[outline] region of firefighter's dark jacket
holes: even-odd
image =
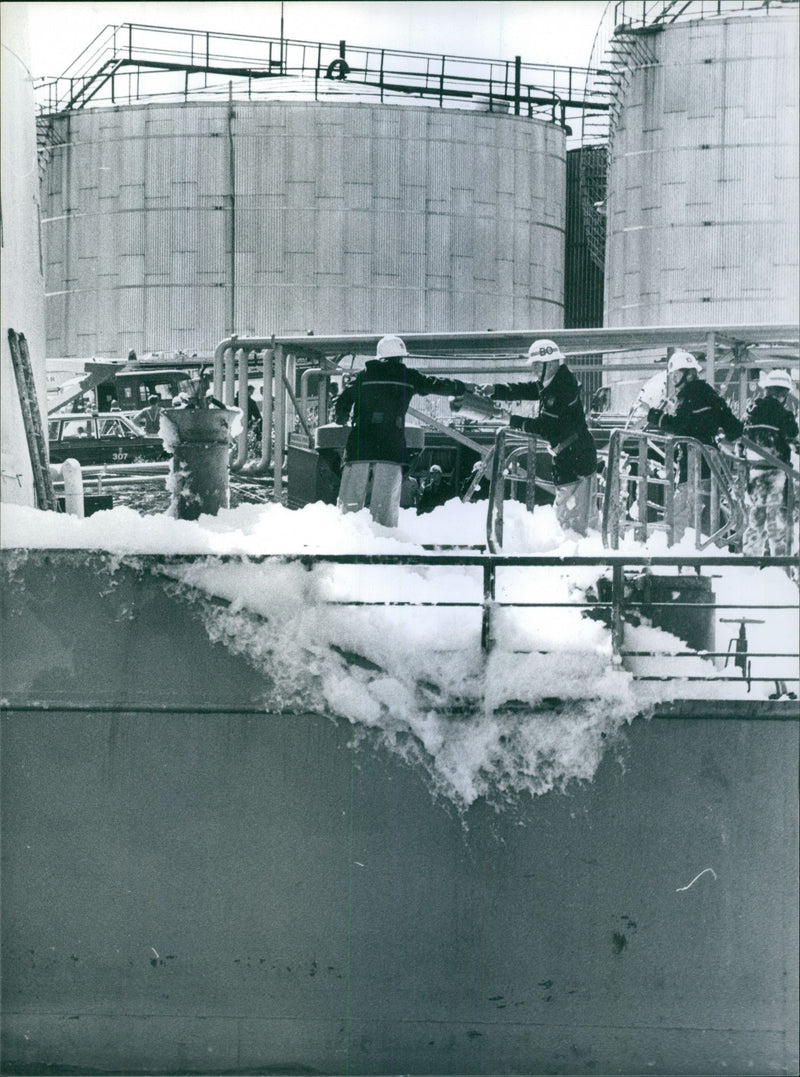
[[[775,396],[767,395],[757,399],[749,406],[744,425],[744,433],[755,442],[787,463],[790,463],[790,443],[798,439],[798,424],[793,414]]]
[[[505,385],[495,385],[492,396],[496,400],[541,400],[538,416],[534,418],[515,417],[514,427],[543,437],[548,441],[553,452],[553,477],[556,485],[570,484],[596,472],[597,458],[595,443],[588,429],[581,399],[580,386],[575,376],[566,365],[560,365],[553,379],[545,386],[539,381],[522,382]]]
[[[730,440],[738,439],[743,433],[743,424],[733,413],[722,397],[706,381],[695,379],[682,384],[677,393],[677,407],[672,415],[657,409],[650,409],[648,416],[648,427],[679,436],[693,438],[708,446],[716,447],[716,439],[720,431]],[[680,456],[679,478],[681,482],[686,482],[688,471],[688,453],[682,452]],[[704,459],[701,464],[701,478],[708,478],[711,472]]]
[[[708,446],[714,446],[720,429],[730,441],[740,437],[743,432],[743,425],[733,413],[724,400],[706,381],[696,379],[685,383],[677,391],[677,406],[673,416],[652,408],[648,415],[648,422],[664,432],[695,438]]]
[[[406,463],[405,416],[414,395],[436,395],[457,396],[465,392],[464,383],[458,380],[430,377],[415,369],[406,367],[400,358],[368,360],[365,367],[336,399],[334,414],[337,423],[346,424],[352,411],[352,428],[346,445],[345,462],[364,461],[382,461],[402,464]]]

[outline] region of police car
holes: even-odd
[[[118,412],[104,413],[72,413],[49,418],[48,426],[50,463],[59,464],[70,458],[85,466],[108,464],[127,464],[144,461],[155,461],[168,459],[168,455],[159,436],[147,435],[128,416]]]

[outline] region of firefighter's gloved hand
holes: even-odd
[[[509,421],[509,427],[514,430],[524,430],[526,422],[527,421],[525,416],[511,414]]]
[[[657,427],[660,426],[661,419],[663,414],[663,410],[659,408],[650,408],[648,411],[647,421],[648,425]]]

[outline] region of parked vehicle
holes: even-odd
[[[123,412],[137,412],[146,406],[150,395],[158,395],[164,406],[169,406],[173,398],[189,388],[194,369],[170,367],[154,367],[138,363],[116,364],[109,362],[83,361],[85,371],[72,373],[55,384],[59,372],[48,372],[48,397],[48,413],[54,415],[63,411],[78,410],[76,402],[85,396],[90,396],[98,410],[108,412],[115,403]]]
[[[160,437],[145,435],[128,416],[115,412],[111,413],[98,413],[66,414],[50,418],[48,424],[49,451],[51,463],[58,464],[70,458],[85,466],[108,464],[127,464],[136,462],[166,460],[168,456]]]
[[[160,397],[163,406],[170,406],[172,399],[181,392],[191,390],[191,372],[187,369],[164,368],[160,369],[145,368],[133,369],[130,363],[124,371],[116,372],[113,379],[98,385],[96,392],[100,409],[107,410],[114,399],[122,411],[137,412],[147,406],[150,395],[154,394]]]

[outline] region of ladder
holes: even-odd
[[[43,510],[57,511],[57,500],[49,467],[49,462],[32,368],[25,335],[9,328],[8,338],[33,474],[36,507]]]

